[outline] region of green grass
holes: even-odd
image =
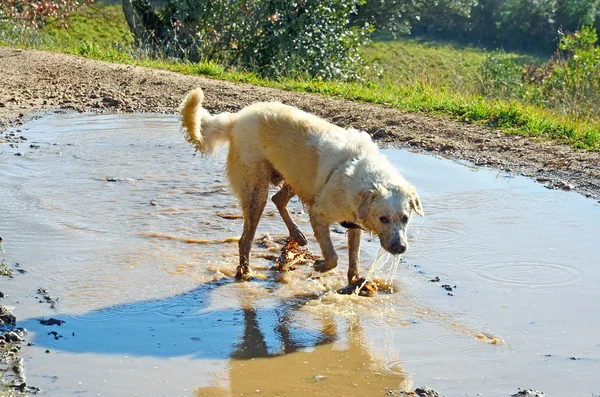
[[[408,40],[383,41],[375,42],[364,49],[365,57],[376,64],[375,70],[382,70],[382,75],[372,70],[366,82],[352,83],[295,79],[269,80],[252,73],[225,68],[213,63],[192,63],[147,58],[131,47],[133,41],[119,6],[94,6],[81,9],[71,18],[68,32],[59,31],[51,24],[42,33],[16,35],[0,27],[0,44],[59,51],[95,59],[137,65],[224,80],[278,88],[291,91],[306,92],[378,104],[411,112],[422,112],[502,129],[508,133],[555,140],[568,143],[577,148],[596,151],[600,149],[600,120],[579,120],[558,114],[538,106],[527,105],[514,101],[486,99],[476,94],[477,67],[487,54],[482,50],[449,45]],[[506,54],[507,57],[520,57],[523,61],[536,59],[515,54]]]
[[[369,80],[383,84],[402,85],[424,83],[429,84],[434,87],[451,89],[469,93],[476,93],[479,77],[478,68],[489,53],[482,49],[450,43],[443,43],[418,39],[399,38],[394,40],[375,40],[363,49],[363,53],[368,63],[372,65],[367,76]],[[536,57],[515,53],[506,53],[501,56],[521,63],[532,62],[538,63],[542,61]]]
[[[115,5],[92,5],[83,7],[72,15],[68,20],[68,25],[66,29],[58,29],[55,23],[51,22],[45,27],[45,32],[50,38],[59,43],[61,46],[68,47],[78,46],[81,42],[94,42],[98,47],[108,48],[114,46],[116,42],[119,46],[128,47],[133,44],[133,38],[124,17],[121,6]]]

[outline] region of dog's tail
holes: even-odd
[[[221,145],[228,142],[231,136],[231,131],[235,116],[229,113],[223,113],[215,115],[211,115],[206,109],[202,108],[202,103],[204,98],[204,94],[201,88],[196,88],[188,93],[180,106],[181,120],[181,124],[184,130],[186,141],[195,146],[196,150],[206,154],[214,153]]]

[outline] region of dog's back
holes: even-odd
[[[325,183],[332,170],[338,165],[351,158],[378,152],[377,147],[366,133],[339,127],[317,116],[305,112],[297,108],[276,102],[263,102],[249,105],[235,114],[224,113],[211,115],[201,107],[203,96],[201,89],[197,89],[188,94],[182,105],[182,124],[188,135],[187,140],[196,145],[197,149],[205,153],[214,151],[220,145],[226,142],[230,143],[229,169],[252,168],[261,167],[261,162],[266,162],[292,186],[294,191],[303,202],[310,203]]]
[[[379,151],[367,133],[342,128],[330,123],[325,120],[296,108],[275,102],[269,103],[256,103],[245,108],[237,114],[237,119],[232,131],[231,142],[238,150],[248,152],[249,161],[258,153],[273,166],[293,188],[300,199],[309,204],[321,189],[332,169],[350,158],[362,156],[367,152]]]

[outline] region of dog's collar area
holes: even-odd
[[[340,222],[340,224],[341,226],[347,229],[362,229],[364,230],[361,226],[352,222],[344,221]]]

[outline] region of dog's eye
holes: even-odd
[[[409,219],[407,215],[403,215],[401,219],[401,221],[404,225],[405,224],[408,222],[408,218]]]
[[[379,218],[381,222],[385,224],[389,222],[388,218],[384,216],[383,216]]]

